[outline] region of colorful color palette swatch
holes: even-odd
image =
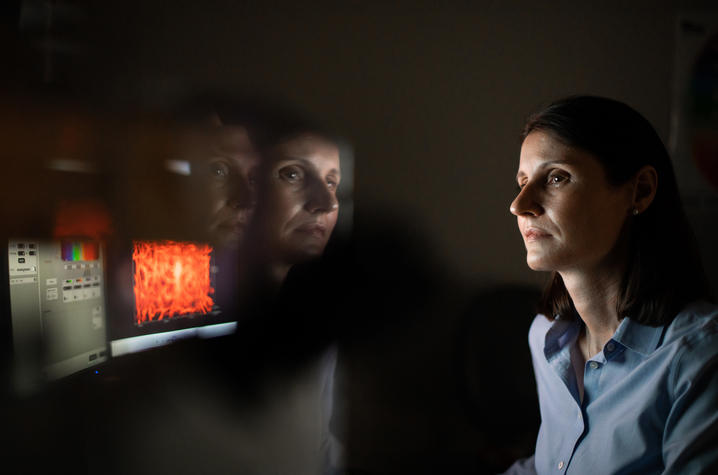
[[[97,242],[87,241],[62,241],[61,247],[62,261],[93,261],[99,259],[99,245]]]

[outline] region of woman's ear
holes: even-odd
[[[649,207],[653,200],[657,191],[658,181],[657,173],[654,167],[649,165],[645,165],[638,171],[634,177],[633,184],[633,214],[638,214],[642,213]]]

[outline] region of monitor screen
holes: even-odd
[[[235,313],[229,310],[231,299],[223,297],[223,287],[231,287],[234,260],[231,253],[219,256],[209,244],[191,242],[134,240],[128,248],[118,256],[117,265],[112,271],[117,282],[112,286],[116,290],[113,301],[113,315],[110,325],[111,352],[114,357],[165,345],[179,339],[195,337],[206,338],[234,333],[236,326]]]
[[[102,242],[79,239],[46,240],[28,239],[10,239],[8,243],[8,274],[12,336],[14,355],[14,383],[19,390],[31,390],[41,382],[60,378],[106,361],[108,357],[107,350],[104,257]]]

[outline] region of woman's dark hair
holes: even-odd
[[[262,153],[283,142],[306,133],[311,133],[333,141],[337,140],[335,134],[304,111],[295,107],[288,101],[281,98],[271,98],[259,95],[240,94],[217,91],[211,91],[193,95],[181,102],[170,112],[171,116],[177,123],[192,126],[204,123],[211,118],[219,119],[222,125],[242,126],[246,129],[253,144]]]
[[[591,96],[573,96],[556,101],[528,118],[521,135],[522,140],[535,131],[545,132],[565,145],[586,151],[595,157],[602,165],[609,183],[616,186],[627,182],[644,166],[649,165],[655,168],[658,178],[656,195],[650,206],[640,214],[632,217],[629,240],[629,262],[623,279],[617,305],[618,318],[629,316],[640,323],[655,326],[666,324],[688,303],[699,298],[710,299],[710,292],[692,231],[683,210],[675,176],[667,150],[651,124],[642,116],[626,104],[607,98]],[[555,271],[545,290],[538,310],[550,318],[556,316],[571,317],[576,315],[574,306],[560,275]]]

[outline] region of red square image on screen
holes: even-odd
[[[210,280],[210,256],[212,249],[210,245],[168,241],[157,242],[135,241],[133,247],[135,313],[135,324],[140,325],[148,322],[161,320],[189,314],[205,314],[211,311],[214,303],[211,296],[214,292]]]

